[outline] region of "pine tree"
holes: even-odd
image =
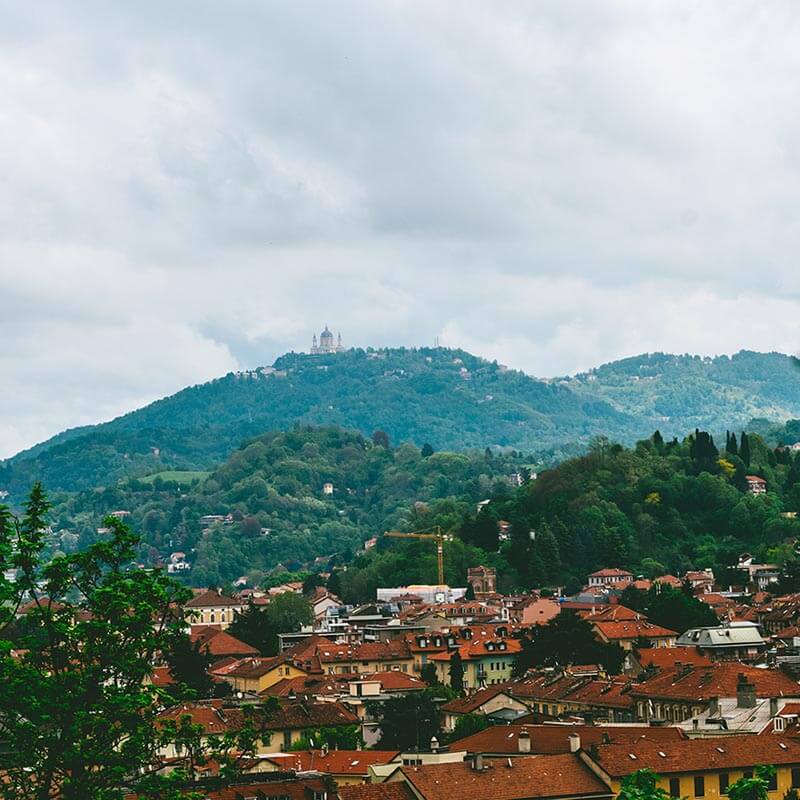
[[[737,443],[736,435],[732,432],[730,435],[730,440],[726,448],[729,454],[734,455],[738,455],[739,451]]]
[[[664,445],[664,441],[660,430],[656,430],[652,437],[652,440],[656,450],[660,452],[662,450]]]
[[[463,663],[459,651],[455,650],[450,660],[449,673],[450,686],[457,694],[462,695],[464,692],[464,672]]]
[[[751,454],[749,438],[746,433],[743,431],[740,438],[740,456],[745,465],[749,468],[751,460]]]

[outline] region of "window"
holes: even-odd
[[[800,768],[792,768],[791,773],[791,788],[800,788]]]
[[[694,776],[694,797],[703,797],[705,793],[705,785],[703,776]]]
[[[680,778],[670,778],[669,783],[669,793],[671,797],[678,798],[680,797]]]
[[[752,770],[748,770],[743,772],[743,777],[748,779],[753,778],[754,774]]]
[[[771,776],[768,783],[768,788],[767,786],[768,791],[773,791],[777,790],[777,770]]]
[[[720,794],[727,794],[729,783],[729,773],[721,773],[719,776],[719,790]]]

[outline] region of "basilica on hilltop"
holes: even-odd
[[[345,351],[342,342],[341,333],[339,333],[335,343],[333,334],[326,325],[318,340],[316,334],[313,335],[311,350],[311,354],[324,354],[339,353]]]

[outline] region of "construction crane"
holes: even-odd
[[[392,531],[387,531],[384,535],[388,537],[397,538],[411,538],[436,541],[437,545],[438,581],[440,585],[444,584],[443,542],[452,540],[452,536],[441,533],[441,528],[437,526],[431,531],[408,532]]]

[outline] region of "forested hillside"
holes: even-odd
[[[285,355],[271,369],[232,375],[191,388],[106,424],[67,433],[16,457],[0,468],[0,488],[21,499],[34,479],[40,479],[52,490],[75,490],[113,483],[120,477],[140,476],[166,469],[208,469],[222,461],[244,441],[268,430],[286,430],[294,424],[336,424],[369,435],[378,428],[387,432],[392,442],[430,443],[437,449],[464,450],[489,446],[513,448],[555,459],[574,451],[598,432],[625,439],[636,426],[635,420],[599,401],[455,350],[437,349],[375,351],[354,350],[329,356]]]
[[[500,589],[507,591],[547,585],[565,585],[573,592],[591,571],[604,566],[620,566],[650,577],[668,573],[682,575],[687,569],[713,567],[721,580],[741,578],[731,569],[742,552],[750,552],[759,560],[796,564],[796,539],[800,534],[800,522],[789,515],[800,510],[800,461],[789,449],[769,449],[758,436],[732,437],[718,447],[707,433],[700,431],[681,441],[665,442],[659,434],[629,449],[600,440],[586,454],[544,472],[510,496],[500,496],[457,528],[457,541],[446,549],[460,566],[464,546],[473,548],[470,556],[498,566]],[[410,544],[402,554],[390,546],[359,558],[343,577],[345,597],[363,599],[390,575],[433,577],[431,561],[413,562]],[[767,479],[767,495],[748,494],[744,476],[753,472]],[[500,541],[498,522],[510,522],[509,540]],[[419,557],[427,560],[427,554],[417,547]],[[800,582],[788,588],[800,590]]]
[[[721,433],[729,426],[742,427],[753,418],[761,417],[774,421],[800,417],[800,367],[796,358],[781,354],[742,351],[732,356],[706,357],[657,353],[638,356],[613,362],[564,380],[562,384],[581,394],[605,399],[619,410],[656,429],[679,435],[693,426]]]
[[[435,448],[462,451],[474,448],[517,449],[547,465],[584,451],[592,437],[600,434],[629,445],[659,427],[668,437],[696,427],[722,434],[727,427],[744,427],[755,416],[754,429],[773,435],[772,426],[800,415],[800,372],[794,359],[784,355],[743,352],[731,357],[708,358],[654,354],[622,360],[574,377],[545,382],[455,349],[400,349],[374,351],[354,350],[327,356],[285,355],[270,368],[226,376],[206,384],[194,386],[110,422],[66,432],[0,464],[0,489],[10,492],[12,502],[20,502],[34,480],[40,479],[52,490],[81,490],[168,470],[211,470],[243,443],[267,430],[286,430],[294,424],[335,424],[370,436],[377,428],[387,432],[392,442],[431,443]]]
[[[485,451],[455,454],[405,444],[393,449],[379,433],[373,441],[342,429],[301,427],[285,432],[262,435],[240,449],[208,475],[172,473],[149,480],[130,479],[108,488],[84,491],[61,499],[54,511],[54,547],[64,550],[82,548],[97,538],[96,530],[104,516],[114,511],[130,511],[130,523],[144,535],[146,546],[140,555],[146,564],[158,563],[175,551],[185,552],[193,567],[189,578],[196,585],[221,585],[247,574],[256,582],[279,563],[293,570],[319,559],[317,569],[325,568],[330,560],[346,564],[363,546],[364,541],[390,528],[412,530],[429,527],[433,518],[448,530],[458,528],[484,497],[510,495],[518,472],[526,474],[523,460],[515,454],[496,456]],[[227,523],[200,523],[204,515],[232,515]],[[324,494],[325,483],[332,483],[332,495]]]

